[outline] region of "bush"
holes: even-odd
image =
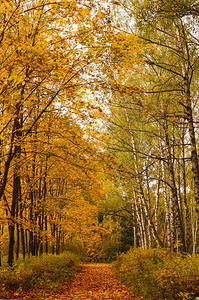
[[[199,279],[199,256],[194,257],[189,255],[183,256],[179,254],[175,254],[167,250],[163,249],[156,250],[154,249],[150,250],[132,249],[127,253],[121,255],[114,264],[114,267],[119,277],[127,286],[131,287],[136,295],[141,296],[145,299],[149,300],[166,299],[193,299],[194,294],[198,293]]]
[[[71,241],[71,239],[68,239],[66,242],[65,249],[64,247],[65,251],[74,253],[77,257],[79,257],[82,262],[87,262],[88,259],[86,251],[81,242],[77,240],[74,237]]]
[[[10,267],[5,268],[2,270],[0,270],[0,288],[2,291],[13,290],[11,291],[22,290],[26,290],[32,287],[46,287],[50,286],[54,283],[58,283],[73,275],[79,263],[79,262],[76,256],[69,252],[58,255],[43,255],[40,257],[32,257],[23,262],[19,264],[19,263],[11,269]]]

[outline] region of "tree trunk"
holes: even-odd
[[[167,160],[169,175],[170,184],[171,192],[171,213],[173,213],[173,218],[170,219],[174,221],[175,219],[175,224],[171,223],[171,238],[172,236],[171,245],[171,246],[174,251],[175,245],[176,236],[175,231],[175,225],[179,241],[179,244],[181,251],[185,251],[185,249],[184,234],[182,221],[180,211],[178,199],[177,189],[175,180],[175,176],[173,162],[171,152],[171,147],[168,132],[168,127],[166,115],[165,115],[164,119],[163,126],[165,137],[165,141],[167,152]]]
[[[13,184],[12,201],[10,213],[11,214],[10,218],[9,227],[9,244],[8,263],[11,267],[12,266],[14,261],[14,255],[15,233],[15,221],[16,223],[15,217],[18,216],[18,204],[20,200],[21,202],[21,189],[20,168],[19,161],[21,153],[21,142],[22,130],[21,132],[22,126],[22,121],[21,123],[19,119],[20,107],[20,102],[17,107],[17,115],[14,122],[15,124],[14,128],[15,128],[14,134],[15,136],[14,142],[15,144],[15,150],[14,150],[16,162],[14,167]],[[18,238],[18,243],[19,243],[19,239]],[[19,248],[19,244],[17,245]]]

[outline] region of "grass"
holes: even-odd
[[[164,249],[150,249],[152,250],[131,249],[130,251],[120,256],[113,265],[119,277],[128,287],[132,288],[135,294],[148,300],[168,299],[179,299],[183,300],[194,299],[198,291],[199,281],[199,256],[184,255],[176,254]]]

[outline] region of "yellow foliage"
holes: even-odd
[[[0,195],[2,202],[4,222],[9,220],[9,226],[23,231],[29,228],[29,238],[37,239],[37,244],[51,241],[54,245],[66,236],[76,235],[89,250],[95,242],[100,244],[102,228],[98,226],[97,217],[105,191],[103,174],[108,171],[111,177],[117,166],[116,161],[104,152],[103,145],[106,138],[100,131],[100,127],[105,117],[104,108],[98,101],[101,96],[101,90],[108,91],[107,87],[115,87],[119,92],[130,93],[138,91],[137,87],[124,85],[125,76],[126,72],[140,73],[142,63],[137,58],[137,54],[140,50],[137,39],[134,35],[113,31],[107,21],[109,9],[101,6],[101,8],[88,6],[86,1],[67,0],[51,2],[47,0],[21,1],[7,0],[0,3],[0,127],[0,152],[1,156],[0,167]]]

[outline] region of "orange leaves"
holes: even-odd
[[[106,264],[87,264],[85,265],[81,265],[77,274],[74,279],[71,283],[67,292],[62,296],[68,299],[73,299],[74,297],[82,300],[85,299],[109,299],[116,300],[127,299],[125,300],[135,299],[132,293],[128,291],[126,287],[121,284],[116,277],[111,269],[110,265]]]
[[[89,247],[94,235],[96,235],[96,241],[101,238],[96,219],[98,211],[98,206],[101,200],[104,195],[101,174],[102,170],[100,152],[93,139],[91,128],[89,138],[85,134],[85,130],[72,119],[54,112],[42,119],[41,124],[37,126],[37,134],[29,138],[30,146],[37,151],[36,162],[36,173],[38,174],[35,178],[35,186],[39,180],[45,176],[47,184],[47,191],[45,197],[45,202],[41,199],[47,213],[53,216],[52,222],[61,227],[64,233],[66,238],[73,236],[84,245]],[[56,240],[48,235],[48,240],[54,242]],[[41,168],[46,171],[40,172]]]
[[[113,34],[110,40],[111,46],[110,51],[111,49],[111,55],[112,61],[114,64],[116,68],[115,74],[116,78],[118,78],[119,81],[126,78],[126,76],[131,75],[132,73],[136,74],[137,73],[141,73],[143,64],[142,60],[138,58],[138,55],[141,51],[140,46],[138,42],[138,38],[133,34],[128,34],[124,32],[121,32]]]
[[[55,241],[55,228],[58,232],[62,226],[64,234],[69,235],[74,233],[88,245],[95,230],[97,242],[100,235],[96,217],[101,200],[105,193],[102,181],[104,171],[116,168],[104,152],[103,144],[102,123],[105,118],[105,114],[100,104],[102,100],[102,88],[105,94],[111,84],[123,92],[128,90],[120,83],[123,72],[121,68],[130,69],[131,65],[127,56],[131,53],[131,62],[136,61],[134,53],[139,49],[135,36],[126,34],[117,33],[112,30],[108,21],[110,14],[108,6],[100,2],[95,5],[90,1],[67,0],[51,2],[47,0],[13,1],[15,0],[0,2],[0,72],[1,144],[1,179],[5,182],[1,195],[5,194],[10,208],[13,199],[12,195],[13,191],[12,178],[17,166],[20,189],[17,200],[27,209],[21,210],[21,217],[16,219],[24,228],[29,227],[40,240],[44,236]],[[16,154],[13,149],[18,149],[18,158]],[[15,124],[20,125],[17,131]],[[44,231],[44,217],[46,229]]]

